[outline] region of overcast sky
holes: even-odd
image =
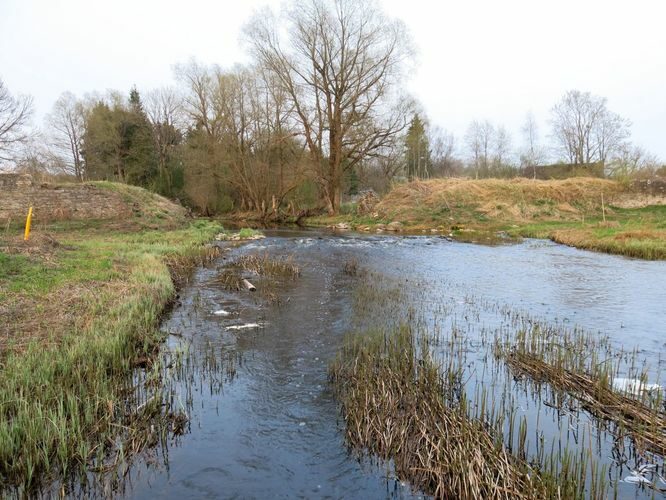
[[[666,3],[662,0],[605,1],[599,0],[481,0],[473,1],[379,0],[389,15],[402,19],[410,29],[418,52],[415,72],[406,85],[422,104],[432,124],[448,129],[461,138],[471,120],[485,120],[504,125],[512,132],[514,146],[520,146],[520,127],[529,109],[537,116],[542,137],[549,135],[549,111],[567,89],[580,89],[608,98],[608,108],[631,120],[633,141],[666,160]],[[271,0],[105,0],[0,0],[0,76],[12,92],[33,95],[39,123],[61,93],[68,90],[78,95],[109,89],[127,91],[135,84],[141,91],[173,83],[172,66],[193,56],[203,62],[228,66],[248,60],[239,40],[241,28],[256,8],[268,4],[279,8],[280,2]]]

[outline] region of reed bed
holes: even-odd
[[[538,473],[506,450],[502,443],[481,421],[469,418],[464,406],[452,406],[444,395],[451,392],[451,379],[432,358],[426,340],[420,343],[407,325],[393,330],[377,331],[367,334],[350,336],[330,369],[330,378],[340,402],[346,423],[346,439],[352,447],[366,450],[382,458],[393,461],[398,477],[409,480],[413,487],[439,498],[543,498],[554,496]]]
[[[255,254],[247,254],[238,258],[230,267],[260,276],[277,277],[277,278],[294,279],[298,278],[300,274],[300,268],[293,262],[293,257],[279,258],[273,257],[266,253],[259,253]]]
[[[244,289],[243,280],[242,276],[235,270],[229,269],[224,269],[218,274],[216,278],[216,282],[220,284],[224,289],[231,291],[239,291]]]
[[[257,284],[259,295],[265,299],[267,303],[278,305],[283,303],[278,284],[296,280],[301,274],[300,268],[293,262],[293,256],[285,257],[274,257],[265,252],[264,253],[244,254],[220,270],[215,281],[228,291],[239,291],[247,289],[249,285]],[[254,277],[260,278],[260,283],[252,283],[248,280],[254,281]]]
[[[504,360],[517,377],[526,376],[537,384],[548,383],[556,390],[576,398],[585,410],[596,417],[614,423],[618,430],[629,432],[638,450],[647,450],[666,457],[666,413],[664,409],[663,388],[655,391],[641,391],[635,394],[628,394],[613,387],[614,379],[622,375],[645,384],[648,379],[648,366],[637,361],[637,351],[625,352],[612,346],[605,336],[594,335],[578,330],[559,332],[536,325],[528,330],[521,330],[512,338],[496,338],[495,343],[495,355]]]
[[[573,398],[546,385],[522,383],[523,377],[514,377],[500,356],[493,356],[493,349],[515,348],[517,333],[538,326],[544,339],[542,349],[549,351],[548,345],[563,345],[579,354],[568,361],[574,366],[588,366],[616,354],[608,338],[576,329],[566,330],[561,322],[547,323],[509,306],[464,294],[448,299],[434,298],[426,282],[392,278],[374,272],[361,272],[355,286],[352,318],[354,331],[361,332],[348,340],[334,367],[353,374],[354,393],[347,397],[344,386],[340,397],[351,445],[403,465],[397,472],[399,477],[413,481],[409,468],[392,455],[399,447],[425,457],[435,455],[427,446],[413,438],[414,448],[398,444],[408,433],[404,417],[400,416],[401,427],[396,430],[396,406],[405,406],[401,399],[408,391],[394,382],[389,388],[386,364],[392,357],[386,344],[401,327],[413,331],[415,349],[401,350],[414,353],[416,370],[420,370],[425,360],[439,371],[439,399],[448,415],[455,415],[454,424],[482,430],[519,470],[527,470],[532,481],[540,484],[544,498],[603,499],[626,488],[619,482],[622,466],[638,470],[646,459],[631,447],[624,449],[625,439],[614,441],[616,435],[602,422],[583,417],[581,405]],[[428,433],[432,441],[441,424],[438,420]],[[615,373],[619,367],[601,363],[600,368]],[[618,460],[610,463],[602,453],[616,453]],[[403,376],[403,385],[412,384],[416,376]],[[621,353],[630,365],[635,353]],[[452,497],[466,492],[447,492],[437,496]],[[394,451],[386,443],[392,435],[399,435],[391,441]],[[332,369],[334,387],[346,382],[334,379]],[[420,473],[431,469],[416,465]],[[486,449],[475,442],[474,446],[480,450]],[[420,422],[413,417],[410,426]],[[522,342],[535,340],[528,336]],[[431,412],[432,404],[423,411]],[[645,368],[637,363],[635,369]],[[457,435],[448,428],[448,434]]]
[[[563,391],[575,397],[588,412],[599,418],[611,421],[629,432],[638,447],[666,457],[666,414],[632,397],[628,397],[613,390],[602,381],[587,373],[578,373],[552,365],[532,354],[514,351],[508,354],[505,359],[509,367],[517,374],[528,376],[537,383],[548,383],[558,390]]]

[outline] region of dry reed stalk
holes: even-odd
[[[211,262],[221,255],[221,251],[219,247],[212,245],[203,245],[190,255],[168,255],[164,257],[164,261],[168,268],[170,275],[175,287],[180,288],[186,284],[193,271],[199,266]]]
[[[470,419],[463,408],[448,405],[444,395],[449,390],[440,369],[423,349],[414,345],[411,331],[404,327],[398,333],[368,342],[366,336],[346,347],[331,368],[330,376],[342,405],[342,412],[346,421],[346,437],[351,446],[369,451],[384,459],[392,459],[398,476],[410,481],[414,487],[438,498],[476,498],[497,499],[520,498],[544,498],[551,495],[539,474],[507,451],[491,434],[481,421]]]
[[[666,456],[666,414],[650,408],[638,400],[626,396],[612,390],[590,375],[575,372],[557,367],[544,361],[535,355],[519,352],[512,352],[506,358],[507,364],[515,371],[528,376],[537,383],[547,382],[557,389],[567,392],[578,399],[586,410],[593,414],[606,420],[612,421],[628,430],[632,434],[634,441],[653,452]]]
[[[279,259],[273,258],[266,253],[258,254],[243,255],[231,265],[234,267],[262,276],[284,277],[294,279],[300,275],[300,270],[298,266],[293,263],[293,258]]]

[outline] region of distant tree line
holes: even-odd
[[[386,17],[371,0],[310,0],[287,4],[279,14],[266,9],[254,15],[243,31],[253,62],[228,68],[203,65],[194,60],[174,66],[176,85],[140,93],[135,87],[124,93],[91,94],[81,98],[65,91],[55,103],[41,134],[31,130],[32,98],[12,95],[0,79],[0,162],[10,162],[28,171],[59,173],[78,180],[110,180],[138,185],[182,201],[205,215],[233,210],[250,211],[274,218],[282,212],[318,207],[336,214],[344,198],[369,187],[382,192],[398,181],[462,175],[474,178],[526,176],[537,178],[538,169],[548,163],[562,163],[575,167],[601,164],[606,175],[629,176],[641,172],[666,174],[666,168],[652,155],[630,143],[630,122],[609,110],[605,98],[572,89],[551,109],[550,134],[543,140],[534,115],[527,113],[518,147],[505,127],[486,120],[473,120],[462,138],[431,125],[424,111],[405,93],[402,84],[412,56],[410,37],[402,23]]]

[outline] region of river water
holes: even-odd
[[[506,310],[517,311],[546,323],[607,334],[615,345],[637,350],[648,361],[651,380],[666,380],[666,263],[642,261],[582,251],[540,240],[492,247],[454,242],[431,236],[376,236],[305,231],[278,230],[267,233],[268,238],[228,249],[219,260],[198,270],[163,325],[171,349],[183,349],[209,360],[205,363],[193,363],[186,381],[175,384],[176,399],[190,416],[188,431],[161,452],[168,459],[139,461],[129,473],[124,495],[136,498],[377,498],[422,496],[394,477],[390,465],[350,453],[345,444],[339,409],[327,381],[327,370],[346,333],[357,326],[360,319],[353,313],[355,278],[342,270],[350,260],[408,291],[417,289],[420,311],[443,328],[467,322],[466,330],[477,336],[490,329],[506,328]],[[290,255],[301,270],[301,277],[277,284],[272,301],[263,300],[260,293],[229,292],[216,280],[225,264],[243,253],[264,252],[279,256]],[[621,497],[633,497],[639,493],[635,485],[623,484],[618,490]],[[517,403],[532,420],[527,396]],[[260,327],[237,330],[227,328],[256,322]],[[255,283],[259,289],[269,284],[258,278]],[[220,309],[231,313],[226,316],[213,314]],[[626,467],[615,474],[620,478],[628,472]],[[233,368],[218,369],[226,363]]]

